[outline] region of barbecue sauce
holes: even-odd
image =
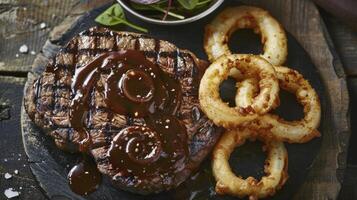
[[[86,195],[96,190],[101,182],[101,175],[97,168],[96,169],[96,165],[88,156],[84,156],[82,161],[73,167],[72,168],[68,174],[69,185],[72,191],[80,195]]]
[[[146,123],[141,126],[128,126],[115,135],[108,151],[108,158],[111,165],[118,172],[114,179],[130,180],[130,184],[138,185],[145,179],[158,176],[168,181],[173,180],[177,171],[184,168],[188,155],[187,133],[185,128],[176,117],[176,113],[180,105],[182,97],[180,84],[173,78],[147,59],[141,52],[132,50],[112,52],[102,54],[86,65],[76,69],[72,83],[72,93],[75,94],[70,107],[70,121],[72,128],[80,134],[80,151],[86,154],[91,150],[92,142],[90,134],[86,126],[85,121],[88,112],[91,99],[91,93],[96,86],[97,82],[103,73],[109,74],[105,82],[103,92],[105,105],[115,113],[125,115],[131,118],[143,118]],[[68,176],[72,190],[81,195],[85,195],[93,191],[100,183],[100,175],[94,163],[85,160],[73,167]]]

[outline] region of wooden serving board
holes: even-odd
[[[270,11],[283,25],[288,32],[289,52],[288,65],[299,70],[308,79],[317,90],[321,99],[323,110],[321,129],[323,137],[302,145],[287,145],[289,153],[289,169],[290,179],[282,191],[278,193],[275,199],[289,199],[293,196],[297,199],[336,199],[342,180],[346,157],[346,146],[349,137],[348,110],[348,98],[345,79],[341,64],[339,60],[334,53],[316,7],[308,0],[287,1],[281,0],[268,0],[264,1],[239,1],[251,5],[257,5]],[[73,166],[77,159],[76,155],[70,155],[57,150],[50,138],[44,137],[40,130],[34,126],[23,110],[22,117],[23,138],[27,155],[29,156],[31,168],[47,196],[53,199],[82,199],[82,197],[75,195],[68,189],[66,175],[69,166]],[[80,31],[94,25],[93,19],[109,5],[107,0],[100,3],[82,5],[73,11],[64,21],[51,32],[50,37],[43,48],[42,53],[38,55],[33,65],[33,69],[26,87],[41,71],[46,62],[58,51],[59,47]],[[160,27],[143,23],[129,16],[130,20],[148,27],[150,31],[149,35],[153,35],[157,38],[171,41],[178,46],[190,49],[200,57],[205,58],[201,43],[203,24],[209,22],[210,18],[203,19],[195,23],[179,27]],[[144,199],[141,197],[114,190],[105,179],[101,188],[87,198],[91,199]],[[256,51],[248,41],[254,41],[248,34],[242,33],[237,41],[242,49]],[[156,198],[163,199],[171,198],[178,199],[190,198],[192,194],[184,194],[191,189],[178,189],[175,194],[168,194]],[[236,169],[244,175],[248,175],[254,172],[248,170],[254,162]],[[250,144],[241,151],[257,151],[258,147]],[[296,118],[295,108],[290,108],[288,103],[286,108],[293,113],[285,117]],[[188,181],[183,187],[190,187],[196,183]],[[262,163],[265,157],[257,156],[258,163]],[[194,44],[186,41],[196,37]],[[248,42],[239,41],[239,38],[246,38]],[[211,192],[213,187],[209,187],[206,193]],[[282,99],[289,99],[285,95]],[[203,166],[209,166],[208,162]],[[250,157],[252,153],[245,156]]]

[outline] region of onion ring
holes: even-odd
[[[285,62],[287,55],[287,39],[284,30],[278,21],[277,21],[266,11],[260,8],[249,6],[240,6],[238,7],[233,7],[227,8],[222,12],[209,24],[205,27],[204,43],[204,47],[210,61],[213,62],[221,56],[224,55],[230,55],[231,53],[227,44],[230,36],[236,29],[252,28],[257,33],[261,33],[261,40],[264,52],[261,56],[274,65],[280,65]]]
[[[304,108],[304,118],[298,121],[286,121],[278,116],[269,113],[260,116],[246,125],[243,126],[253,130],[258,130],[267,136],[273,137],[277,140],[292,143],[304,143],[321,135],[317,129],[319,125],[321,116],[321,108],[319,98],[316,92],[307,80],[298,72],[292,69],[286,67],[276,66],[275,69],[281,88],[296,95],[298,101]],[[245,106],[250,103],[252,98],[251,93],[257,90],[257,84],[252,81],[245,80],[240,85],[241,87],[237,90],[236,103],[238,106],[243,105]],[[245,90],[252,90],[250,93]],[[256,88],[253,91],[252,88]]]
[[[264,59],[259,56],[243,54],[236,54],[234,55],[223,56],[209,66],[202,77],[199,89],[199,98],[201,107],[203,111],[215,124],[228,128],[236,127],[245,122],[251,121],[260,115],[266,113],[279,103],[278,96],[279,90],[279,86],[273,66]],[[247,109],[238,108],[238,107],[231,108],[226,103],[221,100],[219,92],[219,86],[223,80],[227,79],[229,73],[232,68],[237,68],[242,73],[244,77],[259,77],[259,86],[260,92],[254,99],[253,104]]]
[[[236,105],[236,107],[245,108],[247,108],[253,104],[253,102],[254,98],[259,90],[258,89],[258,81],[254,78],[248,78],[250,79],[246,79],[240,82],[237,82],[236,86],[237,90],[237,94],[242,94],[240,95],[236,95],[236,101],[235,99]],[[238,101],[239,104],[237,104]]]
[[[228,194],[242,198],[248,196],[252,199],[263,198],[274,195],[276,191],[282,187],[288,178],[287,170],[288,166],[288,155],[283,142],[277,141],[259,137],[259,134],[255,134],[247,129],[241,130],[238,129],[225,132],[216,145],[213,151],[212,167],[214,176],[217,182],[215,189],[218,194]],[[236,176],[230,168],[228,160],[235,147],[243,145],[247,139],[256,139],[261,140],[265,144],[263,148],[267,154],[267,158],[265,162],[264,171],[267,175],[263,177],[258,181],[253,177],[249,177],[245,179]]]

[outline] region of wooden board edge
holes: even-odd
[[[312,11],[316,13],[317,21],[312,20],[308,23],[312,23],[321,29],[320,33],[322,37],[317,37],[310,34],[311,38],[319,39],[324,48],[326,57],[311,57],[315,65],[323,75],[323,81],[327,88],[331,93],[329,101],[330,101],[331,108],[330,112],[333,131],[331,136],[332,144],[337,145],[334,147],[329,146],[327,142],[323,143],[321,150],[315,161],[315,163],[312,167],[306,182],[303,185],[295,197],[295,199],[337,199],[343,180],[347,157],[348,143],[351,132],[350,132],[349,109],[349,95],[348,93],[346,77],[342,63],[334,48],[328,32],[316,6],[312,2],[306,3],[310,6]],[[315,50],[313,45],[308,45],[306,40],[301,36],[305,33],[297,34],[297,39],[312,56]],[[331,171],[320,168],[324,165],[331,165],[329,164],[335,165],[335,172],[334,176],[331,176]],[[323,61],[324,61],[330,64],[325,66]],[[334,82],[330,80],[334,78]]]

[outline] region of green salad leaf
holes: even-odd
[[[96,17],[95,21],[100,24],[107,26],[112,26],[120,24],[123,24],[128,26],[139,31],[146,32],[148,32],[148,30],[144,28],[137,25],[133,24],[126,20],[125,14],[122,8],[119,4],[114,4],[98,16]]]
[[[167,5],[159,2],[159,3],[152,4],[146,5],[142,4],[132,3],[131,4],[132,7],[137,10],[148,11],[158,11],[164,13],[168,12],[167,13],[168,15],[179,19],[185,19],[185,17],[183,16],[170,11],[165,10]],[[166,3],[165,1],[164,3]]]
[[[181,5],[183,7],[188,10],[191,10],[195,8],[199,2],[199,0],[177,0]]]

